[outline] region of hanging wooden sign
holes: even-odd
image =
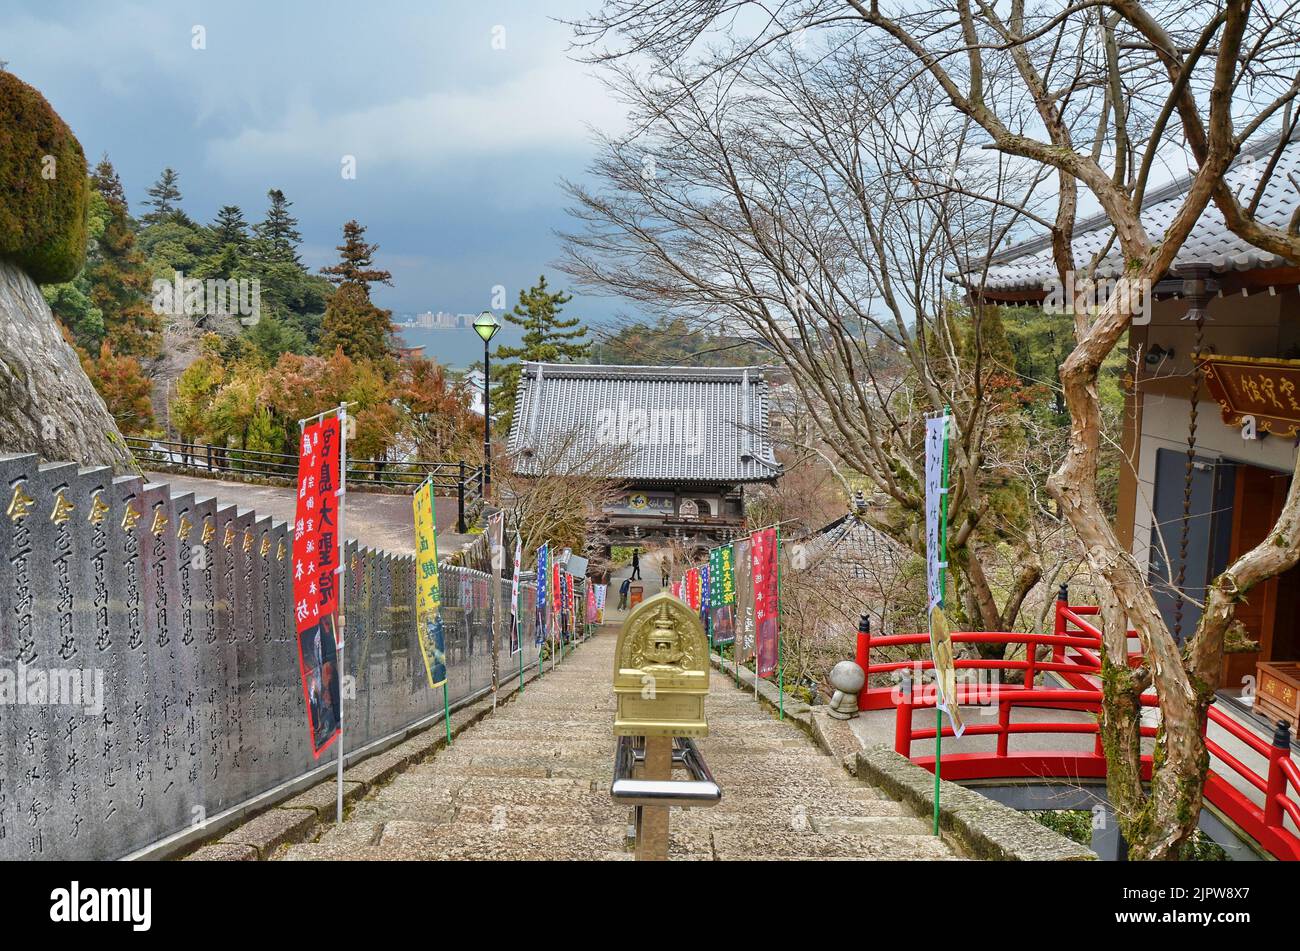
[[[1219,404],[1224,423],[1240,427],[1252,416],[1256,428],[1281,437],[1294,437],[1300,429],[1300,360],[1211,355],[1198,361],[1210,392]]]

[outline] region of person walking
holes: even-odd
[[[660,556],[661,578],[661,588],[665,590],[669,588],[671,580],[671,573],[672,567],[670,558],[666,554]]]
[[[628,599],[631,582],[631,578],[626,578],[622,583],[619,589],[619,610],[626,610],[628,606]]]
[[[630,577],[633,580],[641,580],[639,553],[639,549],[634,549],[631,562],[632,566],[632,573]]]

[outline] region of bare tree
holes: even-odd
[[[986,358],[985,334],[996,331],[996,314],[962,307],[944,276],[964,260],[991,254],[1033,200],[1034,179],[972,150],[969,119],[939,112],[947,100],[935,82],[916,82],[900,92],[869,78],[880,45],[858,38],[814,60],[789,47],[755,53],[742,73],[725,77],[673,66],[647,79],[625,64],[613,64],[613,87],[629,101],[638,136],[604,140],[594,171],[602,187],[568,185],[583,231],[568,235],[565,269],[580,283],[739,332],[769,349],[790,371],[791,386],[808,411],[811,430],[788,441],[791,451],[826,451],[889,495],[893,507],[873,516],[875,526],[920,552],[923,548],[923,417],[951,408],[955,423],[951,550],[957,592],[955,613],[971,628],[1010,629],[1044,569],[1025,524],[997,503],[990,485],[1007,492],[1005,475],[988,464],[990,445],[1016,425],[998,388],[1008,384],[1008,367]],[[1003,545],[1015,552],[995,577],[989,557]],[[1058,460],[1042,458],[1039,485]],[[978,192],[1005,195],[1000,203],[973,196]]]
[[[531,553],[547,542],[578,551],[604,548],[605,542],[601,527],[604,509],[616,501],[623,492],[622,472],[626,469],[628,454],[621,447],[585,440],[577,430],[559,435],[533,450],[526,475],[515,471],[508,457],[498,464],[495,484],[499,502],[506,513],[506,535],[518,533],[525,553]]]
[[[1260,222],[1257,211],[1277,162],[1264,162],[1254,194],[1234,195],[1223,175],[1244,148],[1274,134],[1285,147],[1295,130],[1300,64],[1295,0],[1227,0],[1217,3],[1094,0],[1032,5],[1023,0],[934,0],[891,12],[876,0],[814,0],[776,4],[612,0],[579,31],[596,58],[617,63],[629,50],[665,64],[703,60],[703,70],[679,96],[690,99],[704,81],[733,82],[754,70],[767,51],[814,28],[865,30],[892,42],[868,72],[900,93],[924,77],[941,89],[949,113],[964,118],[971,145],[1004,157],[1053,189],[1054,215],[1046,222],[1059,280],[1096,271],[1104,256],[1076,262],[1073,237],[1081,199],[1095,203],[1109,217],[1126,287],[1147,289],[1168,273],[1194,225],[1212,200],[1236,235],[1292,261],[1300,261],[1300,231],[1296,217],[1283,229]],[[1295,479],[1277,524],[1265,543],[1241,556],[1211,584],[1202,618],[1185,647],[1164,624],[1142,569],[1112,530],[1097,490],[1103,420],[1096,387],[1100,366],[1128,331],[1137,294],[1116,292],[1097,310],[1076,310],[1076,346],[1060,370],[1071,425],[1068,449],[1049,486],[1080,542],[1099,589],[1104,644],[1102,735],[1108,761],[1108,791],[1134,858],[1174,858],[1197,824],[1208,757],[1200,727],[1221,662],[1224,633],[1246,592],[1300,560],[1300,479]],[[1163,234],[1152,233],[1139,214],[1154,170],[1187,162],[1190,182]],[[1160,699],[1162,719],[1149,793],[1143,786],[1140,765],[1141,694],[1153,686]],[[756,34],[721,51],[693,54],[724,16],[733,23],[746,11],[756,16]],[[1126,664],[1130,624],[1141,642],[1145,661],[1135,670]],[[981,197],[996,203],[1005,197],[986,190]],[[980,275],[967,273],[978,298]],[[615,48],[595,48],[603,40],[618,40]]]

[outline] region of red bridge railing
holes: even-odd
[[[1101,633],[1089,619],[1100,613],[1095,606],[1071,606],[1062,598],[1057,601],[1053,633],[955,632],[952,640],[958,644],[1017,644],[1025,646],[1023,659],[956,659],[956,670],[1023,673],[1023,684],[1004,683],[999,675],[991,684],[959,675],[958,704],[997,707],[997,723],[967,722],[964,736],[996,736],[995,752],[947,753],[943,761],[943,777],[956,781],[999,778],[1076,779],[1105,777],[1106,765],[1097,718],[1101,706],[1100,673]],[[1291,758],[1289,727],[1280,722],[1271,743],[1215,706],[1208,708],[1206,730],[1210,722],[1265,761],[1263,772],[1244,762],[1209,734],[1205,740],[1211,759],[1204,797],[1276,858],[1300,861],[1300,838],[1286,820],[1300,829],[1300,770]],[[929,634],[873,635],[864,623],[858,634],[856,661],[869,676],[858,701],[861,710],[895,709],[895,750],[933,772],[934,756],[912,756],[913,742],[936,739],[936,728],[914,728],[913,711],[936,705],[934,682],[910,683],[912,672],[934,669],[931,660],[873,660],[872,651],[929,644]],[[1091,735],[1094,740],[1088,749],[1012,750],[1012,737],[1028,735]],[[1011,714],[1016,707],[1081,711],[1092,715],[1092,719],[1017,723]],[[1056,673],[1068,686],[1060,689],[1038,687],[1035,679],[1044,672]],[[1262,794],[1263,804],[1258,804],[1232,781],[1233,777]],[[882,673],[900,681],[887,686],[870,686]],[[1151,692],[1142,697],[1143,706],[1158,707],[1158,698]],[[1151,756],[1141,758],[1144,779],[1151,775]],[[1156,727],[1143,726],[1142,737],[1155,737]],[[1129,653],[1129,665],[1140,664],[1140,653]],[[1038,658],[1042,645],[1051,648],[1047,657]],[[943,727],[943,737],[954,736],[950,726]]]

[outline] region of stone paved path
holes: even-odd
[[[629,811],[611,803],[614,629],[608,627],[519,696],[459,736],[452,747],[407,770],[356,804],[343,826],[326,831],[317,842],[287,847],[280,859],[553,859],[632,860],[626,845]],[[699,744],[724,794],[717,807],[672,811],[671,859],[940,859],[954,857],[949,848],[929,834],[929,826],[879,790],[857,783],[792,724],[781,723],[715,671],[706,705],[711,735]]]

